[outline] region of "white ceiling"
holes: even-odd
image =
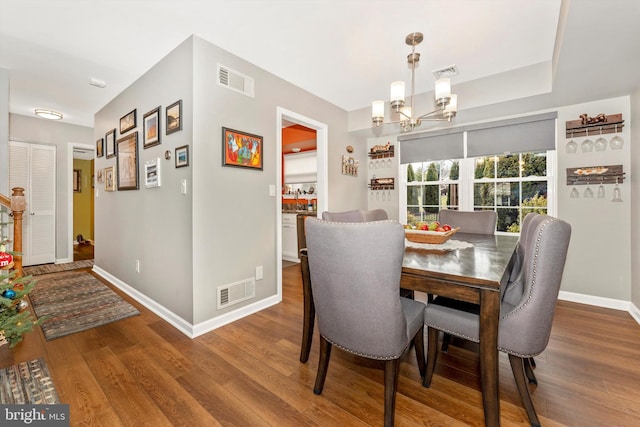
[[[452,84],[467,84],[467,94],[474,83],[482,84],[482,91],[504,89],[493,75],[507,76],[517,70],[542,64],[541,82],[553,80],[553,91],[570,101],[628,94],[639,87],[640,0],[337,0],[0,0],[0,67],[10,72],[10,113],[32,116],[34,108],[52,109],[64,113],[64,122],[93,127],[93,114],[193,33],[348,111],[365,108],[375,99],[387,99],[390,81],[410,78],[405,56],[411,51],[404,41],[407,34],[416,31],[424,33],[425,40],[417,49],[422,55],[416,83],[418,94],[433,89],[433,70],[454,64],[460,69]],[[519,97],[537,95],[552,88],[529,80],[521,83],[537,89],[513,95]],[[107,81],[104,90],[88,85],[91,78]]]

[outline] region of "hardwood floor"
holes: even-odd
[[[283,270],[283,303],[191,340],[136,302],[124,296],[141,311],[141,315],[47,342],[39,329],[27,335],[24,342],[0,359],[0,367],[40,357],[45,358],[62,402],[70,404],[72,426],[270,426],[350,426],[383,425],[383,365],[355,357],[334,348],[322,396],[315,396],[312,391],[318,360],[318,338],[316,333],[309,363],[299,363],[302,314],[301,278],[298,265]],[[531,391],[543,426],[627,426],[640,424],[640,327],[628,313],[559,301],[550,343],[546,351],[536,358],[538,386]],[[413,349],[402,362],[396,406],[396,426],[439,425],[484,425],[477,367],[478,359],[472,348],[451,346],[448,354],[440,353],[432,386],[428,390],[421,386]],[[527,425],[506,355],[502,354],[500,365],[502,426]]]

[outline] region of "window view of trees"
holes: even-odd
[[[547,213],[547,152],[526,153],[481,157],[472,159],[450,160],[407,164],[407,222],[413,225],[419,221],[430,221],[435,220],[440,209],[458,209],[460,204],[459,198],[460,174],[461,165],[470,171],[462,176],[472,176],[473,199],[463,205],[472,206],[474,210],[492,210],[498,213],[497,231],[508,232],[519,232],[521,220],[528,212]]]

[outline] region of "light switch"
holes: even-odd
[[[183,179],[181,183],[181,194],[187,195],[187,180],[185,179]]]
[[[269,196],[275,196],[276,190],[276,189],[275,185],[271,184],[269,186]]]

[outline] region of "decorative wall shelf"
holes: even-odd
[[[368,187],[372,190],[394,190],[395,179],[393,178],[372,178]]]
[[[566,138],[571,138],[585,136],[596,136],[602,134],[621,132],[624,126],[624,121],[621,113],[617,114],[609,115],[600,114],[594,118],[589,117],[584,113],[579,120],[566,121]]]
[[[370,153],[369,151],[368,156],[372,159],[386,158],[390,158],[394,157],[394,148],[393,144],[388,146],[376,146],[372,147]]]
[[[567,168],[567,185],[579,185],[608,184],[623,183],[625,175],[623,171],[623,165],[610,165],[608,166],[595,166],[572,168]]]

